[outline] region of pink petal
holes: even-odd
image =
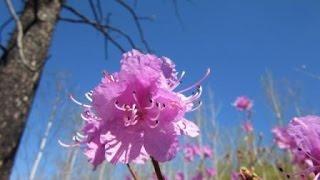
[[[198,126],[196,124],[191,121],[184,119],[181,120],[177,122],[176,121],[176,125],[178,132],[179,135],[187,135],[191,137],[197,137],[199,134],[200,130]]]
[[[146,150],[148,154],[156,160],[160,162],[163,162],[171,160],[175,156],[178,149],[178,140],[176,132],[175,133],[173,124],[164,126],[159,126],[153,129],[151,128],[145,130],[144,141],[144,145]]]

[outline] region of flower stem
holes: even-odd
[[[152,163],[156,174],[158,180],[164,180],[163,175],[162,175],[160,167],[158,161],[154,160],[151,156]]]
[[[138,180],[138,179],[135,173],[131,167],[130,164],[126,164],[128,169],[134,180]]]

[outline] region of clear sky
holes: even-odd
[[[309,72],[320,73],[320,2],[316,0],[266,0],[262,1],[250,0],[221,0],[177,1],[183,26],[175,16],[172,3],[168,0],[150,1],[139,1],[136,9],[140,15],[154,15],[156,18],[154,22],[144,21],[143,26],[146,39],[157,55],[166,56],[175,61],[178,70],[183,70],[187,72],[183,86],[190,84],[202,76],[207,68],[211,68],[213,72],[205,84],[205,89],[211,88],[215,92],[216,102],[221,108],[218,120],[221,126],[236,126],[239,121],[239,115],[230,104],[237,95],[246,95],[254,100],[254,124],[258,132],[269,133],[271,126],[270,121],[275,121],[266,100],[260,80],[262,75],[268,70],[272,72],[275,78],[281,80],[278,85],[285,90],[286,83],[282,79],[287,79],[301,90],[301,103],[307,110],[318,112],[320,81],[310,77],[303,73],[295,71],[295,69],[305,66]],[[50,59],[46,65],[40,85],[39,93],[45,94],[48,101],[40,100],[39,94],[36,99],[28,123],[29,133],[32,133],[32,128],[36,126],[44,132],[46,122],[39,122],[48,117],[54,93],[54,88],[48,88],[47,84],[52,81],[52,73],[63,71],[71,73],[69,80],[70,89],[77,87],[76,96],[80,97],[87,91],[93,88],[100,80],[102,71],[106,70],[112,72],[118,70],[121,53],[110,44],[108,60],[104,56],[104,41],[101,35],[90,27],[79,25],[59,23],[56,30],[50,52]],[[137,31],[128,13],[112,1],[106,1],[104,11],[112,10],[111,22],[128,32],[137,40]],[[69,1],[83,11],[90,15],[88,4],[78,1]],[[24,138],[19,152],[29,148],[34,148],[38,146],[38,142],[31,143]],[[4,3],[0,3],[0,11],[8,17],[7,12],[4,8]],[[288,108],[288,117],[295,114]],[[21,155],[17,157],[17,162],[24,157]],[[25,168],[20,168],[20,173],[24,173]],[[2,22],[5,16],[0,16]],[[56,146],[55,142],[50,145]],[[13,178],[18,176],[14,173]],[[130,50],[128,45],[126,50]]]

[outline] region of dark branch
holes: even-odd
[[[117,2],[122,6],[130,13],[133,18],[139,33],[140,38],[141,40],[148,52],[151,52],[151,50],[146,40],[145,39],[143,31],[141,26],[139,17],[137,15],[133,9],[126,3],[122,0],[116,0],[116,2]]]
[[[90,7],[92,12],[94,16],[94,18],[96,22],[100,22],[100,20],[98,16],[96,8],[93,2],[93,0],[88,0],[89,2]]]
[[[105,28],[101,25],[97,23],[93,22],[87,18],[87,17],[83,15],[78,11],[72,7],[65,4],[62,7],[70,12],[81,19],[84,22],[80,22],[82,23],[91,25],[93,27],[103,34],[109,41],[113,44],[123,53],[125,52],[125,49],[112,37],[111,37],[106,28]],[[78,21],[73,21],[73,23],[76,23]],[[79,20],[78,23],[80,23]],[[70,20],[69,22],[71,22]],[[60,19],[61,21],[61,18]]]
[[[102,25],[98,23],[87,20],[79,19],[73,19],[69,18],[59,17],[59,20],[66,22],[78,24],[85,24],[90,25],[97,29],[98,27],[99,29],[97,30],[101,31],[101,29],[105,29],[103,30],[107,33],[108,30],[116,32],[121,35],[125,38],[126,38],[129,43],[134,49],[138,49],[129,35],[122,31],[122,30],[109,25]]]
[[[176,0],[172,0],[173,5],[175,14],[178,20],[182,27],[184,26],[183,23],[179,10],[178,5],[178,1]]]
[[[108,59],[108,55],[110,54],[108,54],[109,44],[107,38],[104,38],[104,42],[105,54],[105,59]],[[111,21],[111,15],[113,14],[109,13],[108,13],[105,21],[106,25],[109,25]],[[131,40],[130,36],[129,39]]]
[[[96,5],[97,7],[98,16],[100,20],[99,22],[101,22],[103,19],[103,13],[102,9],[101,2],[102,1],[98,0],[97,1]]]

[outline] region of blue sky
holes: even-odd
[[[160,56],[166,56],[175,61],[178,70],[183,70],[187,72],[183,86],[187,86],[201,77],[207,68],[211,68],[213,72],[205,84],[205,88],[211,88],[215,94],[216,102],[221,108],[218,120],[221,126],[236,126],[241,116],[230,105],[237,95],[247,95],[254,100],[254,123],[257,130],[267,134],[271,126],[270,122],[275,120],[268,105],[261,84],[261,77],[267,70],[271,71],[276,79],[280,80],[278,84],[284,90],[286,85],[283,79],[287,79],[301,90],[301,103],[306,109],[310,108],[316,112],[318,108],[320,81],[294,70],[306,65],[308,72],[320,73],[320,20],[319,1],[313,0],[300,1],[296,0],[270,0],[266,1],[244,0],[222,0],[178,1],[179,11],[182,18],[183,27],[175,16],[173,6],[170,0],[156,1],[145,1],[139,1],[136,10],[141,15],[154,15],[156,18],[154,22],[144,21],[143,26],[145,36],[155,53]],[[103,70],[112,72],[118,70],[121,53],[110,44],[108,60],[104,56],[104,41],[100,34],[90,27],[79,25],[59,23],[56,30],[50,52],[50,59],[46,65],[28,123],[29,131],[32,135],[32,128],[38,125],[39,133],[43,132],[45,121],[41,123],[39,119],[47,119],[53,98],[55,94],[52,83],[52,74],[56,72],[69,72],[71,75],[68,81],[70,89],[77,89],[74,93],[80,97],[87,91],[93,88],[99,81]],[[128,13],[112,1],[107,1],[104,7],[105,11],[113,10],[111,22],[133,35],[134,40],[138,40],[137,31]],[[39,142],[27,143],[26,135],[20,147],[20,155],[22,150],[28,148],[35,149]],[[77,1],[69,1],[84,12],[90,15],[88,4]],[[0,10],[6,15],[0,17],[0,21],[9,16],[1,3]],[[291,105],[288,109],[288,116],[294,116]],[[44,95],[47,101],[40,100]],[[17,157],[18,163],[22,155]],[[125,47],[130,50],[129,46]]]

